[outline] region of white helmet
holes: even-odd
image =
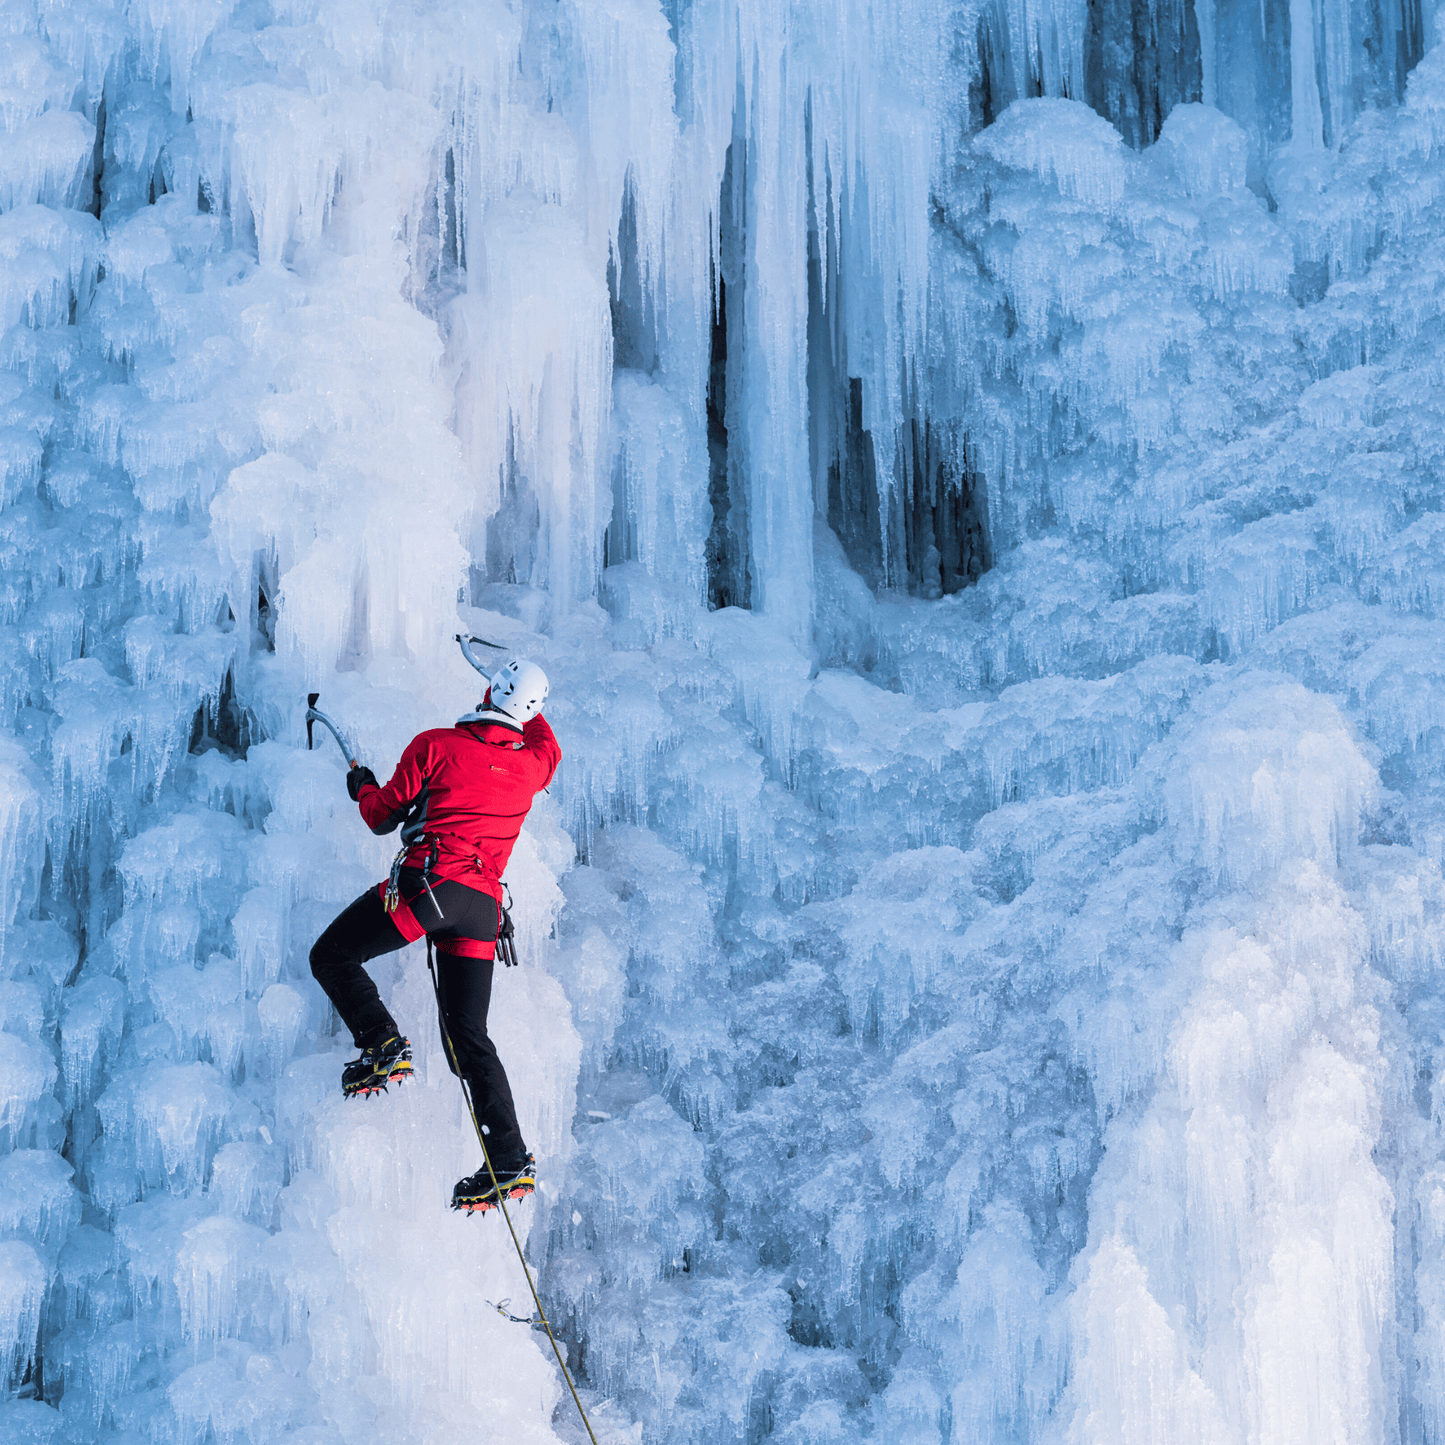
[[[545,673],[537,664],[522,658],[512,658],[493,675],[490,684],[490,709],[504,714],[514,725],[521,726],[540,713],[549,693],[549,683]]]

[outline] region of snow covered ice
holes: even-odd
[[[352,1049],[306,965],[318,931],[390,862],[347,800],[337,750],[304,746],[311,690],[383,778],[411,735],[475,707],[478,681],[451,640],[465,630],[541,662],[564,762],[510,863],[522,967],[499,973],[491,1018],[541,1180],[513,1215],[600,1443],[1102,1445],[1445,1441],[1445,297],[1445,52],[1433,1],[792,0],[0,0],[0,1441],[40,1445],[244,1445],[586,1439],[544,1336],[523,1324],[531,1296],[500,1221],[452,1216],[450,1185],[479,1162],[416,946],[373,966],[416,1051],[416,1081],[348,1106],[338,1076]]]

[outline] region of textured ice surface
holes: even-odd
[[[547,667],[564,770],[534,809],[510,867],[523,967],[498,975],[492,1018],[542,1184],[515,1217],[602,1442],[1430,1442],[1445,1433],[1442,917],[1445,901],[1442,443],[1445,66],[1433,11],[1324,0],[1018,4],[314,0],[0,0],[0,1439],[51,1445],[582,1439],[550,1352],[524,1323],[531,1300],[499,1221],[451,1218],[449,1187],[479,1162],[415,947],[373,969],[416,1052],[417,1081],[363,1106],[338,1097],[347,1041],[306,968],[313,937],[389,860],[346,801],[335,749],[304,750],[304,694],[315,689],[381,773],[413,734],[474,706],[478,681],[449,641],[463,627]]]

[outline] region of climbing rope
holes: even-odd
[[[466,1078],[462,1075],[446,1024],[434,960],[432,940],[427,936],[427,961],[438,1009],[438,1019],[443,1039],[453,1071],[459,1078],[497,1200],[520,1262],[537,1311],[537,1317],[544,1328],[556,1358],[592,1445],[598,1444],[586,1412],[544,1310],[498,1182]]]

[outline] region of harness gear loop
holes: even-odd
[[[430,880],[431,871],[436,865],[439,855],[439,841],[436,835],[423,835],[419,838],[405,840],[393,861],[383,901],[385,911],[389,914],[394,913],[401,902],[400,889],[400,874],[406,857],[419,841],[430,842],[430,850],[421,868],[423,886],[432,905],[439,923],[445,924],[445,917],[433,891]]]
[[[404,844],[393,860],[383,901],[385,911],[389,914],[394,913],[400,902],[399,876],[403,862],[410,847]]]
[[[461,1073],[445,1021],[434,957],[432,939],[427,937],[427,961],[438,1009],[438,1021],[452,1070],[458,1076],[482,1151],[489,1176],[536,1308],[537,1316],[545,1331],[592,1445],[598,1445],[596,1437],[544,1310],[512,1221],[491,1160],[485,1136],[477,1114],[468,1083]]]

